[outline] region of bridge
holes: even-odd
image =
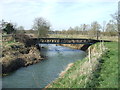
[[[36,41],[41,44],[92,44],[96,42],[98,42],[98,40],[90,39],[86,39],[72,38],[33,38],[34,41]]]

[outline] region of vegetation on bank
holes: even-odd
[[[94,45],[92,45],[89,49],[88,51],[89,53],[91,49],[91,56],[89,55],[83,60],[79,60],[76,62],[74,64],[63,76],[61,76],[56,80],[52,83],[45,87],[48,88],[117,88],[118,86],[118,49],[117,42],[106,42],[104,43],[105,47],[105,49],[103,46],[101,51],[101,45],[103,44],[98,43]]]
[[[100,61],[102,65],[101,64],[101,69],[98,74],[100,75],[98,79],[96,80],[100,83],[97,85],[98,84],[94,85],[99,88],[117,88],[118,86],[118,43],[117,42],[114,42],[110,43],[105,43],[105,44],[108,49],[106,53],[102,56],[101,61]]]
[[[29,37],[27,38],[25,38],[25,36],[21,38],[22,37],[18,38],[16,37],[14,38],[13,36],[9,36],[7,37],[3,37],[2,40],[2,58],[1,56],[0,60],[1,58],[0,63],[2,66],[2,74],[3,76],[7,75],[12,72],[16,70],[21,67],[26,67],[26,66],[40,62],[42,59],[43,61],[43,56],[41,56],[41,54],[38,48],[34,45],[31,44],[33,43],[28,42],[30,43],[26,43],[27,41],[28,38],[29,40],[30,42],[30,38]]]

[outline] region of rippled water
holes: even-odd
[[[83,59],[86,55],[86,53],[80,50],[71,49],[66,47],[53,45],[44,45],[45,47],[46,48],[42,48],[42,54],[46,55],[47,57],[48,58],[44,60],[39,63],[26,67],[21,68],[11,74],[10,75],[3,78],[2,81],[3,88],[43,88],[48,84],[57,78],[58,78],[60,72],[66,68],[69,63],[74,62],[78,60]]]

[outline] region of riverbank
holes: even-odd
[[[58,44],[61,46],[70,47],[68,48],[76,49],[80,50],[85,51],[89,48],[90,45],[91,47],[91,44]]]
[[[60,77],[50,84],[45,87],[48,88],[118,88],[118,57],[118,49],[117,42],[104,42],[104,44],[102,43],[97,43],[93,45],[88,48],[88,55],[85,59],[81,60],[79,60],[70,66],[69,66],[70,68],[64,72],[65,73],[60,74]]]
[[[10,73],[20,68],[20,67],[24,67],[40,62],[42,60],[43,60],[44,57],[41,55],[40,51],[37,47],[33,45],[31,46],[27,46],[25,43],[14,40],[14,38],[12,37],[5,37],[2,43],[3,48],[2,51],[2,55],[0,63],[1,63],[2,67],[2,76],[8,75]]]

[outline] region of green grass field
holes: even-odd
[[[92,63],[89,63],[89,62],[88,58],[82,59],[84,60],[79,60],[76,62],[74,64],[64,75],[65,76],[60,77],[54,81],[54,82],[49,85],[48,84],[48,88],[117,88],[118,86],[118,46],[117,42],[105,42],[105,47],[108,49],[106,49],[104,54],[100,54],[102,55],[99,57],[98,57],[100,49],[99,47],[95,49],[97,50],[96,51],[95,56],[92,56]],[[92,66],[92,70],[90,72],[91,67],[89,66]],[[100,43],[95,44],[98,46]],[[93,47],[96,45],[91,46]]]
[[[96,87],[101,88],[114,88],[118,87],[118,44],[116,42],[113,42],[109,43],[105,43],[105,46],[108,47],[108,51],[102,56],[101,61],[104,63],[101,65],[101,69],[99,73],[100,75],[98,79],[99,83],[99,85],[96,85]]]

